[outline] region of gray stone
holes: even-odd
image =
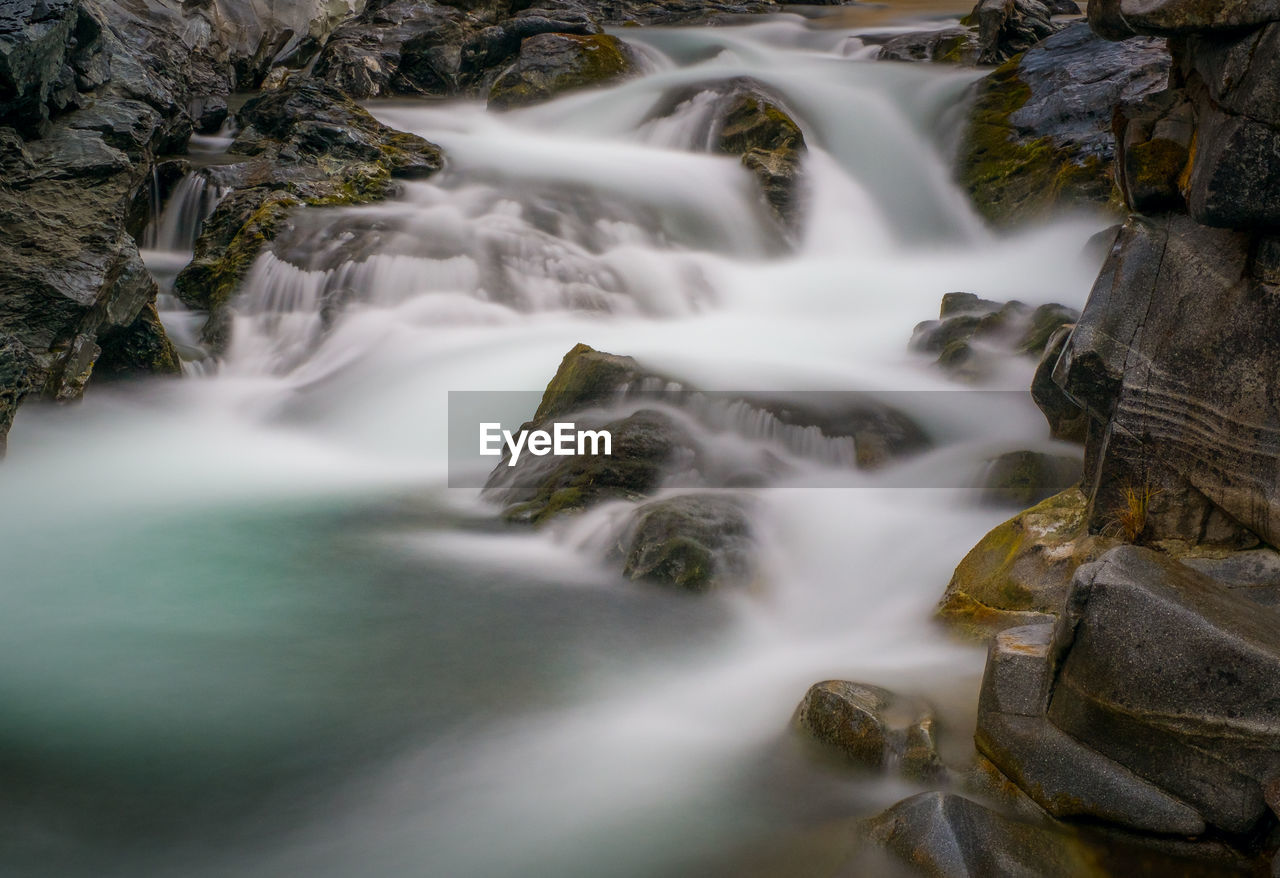
[[[1049,658],[1054,625],[1046,624],[1005,630],[992,639],[981,691],[976,742],[979,751],[1051,815],[1060,819],[1074,818],[1095,819],[1141,831],[1169,834],[1195,835],[1204,832],[1204,821],[1196,812],[1122,766],[1075,741],[1050,724],[1045,717],[1054,669]]]
[[[1047,828],[1011,820],[971,800],[952,794],[928,791],[902,801],[865,824],[864,831],[870,843],[885,851],[905,873],[950,878],[990,878],[994,876],[1018,876],[1024,878],[1073,878],[1094,873],[1093,858],[1067,834]],[[863,867],[847,874],[883,874],[882,868],[866,872]]]
[[[1053,372],[1074,328],[1073,324],[1059,327],[1049,339],[1034,375],[1031,387],[1032,397],[1048,421],[1052,438],[1065,441],[1084,443],[1089,419],[1087,413],[1052,380]]]
[[[1123,545],[1077,571],[1070,600],[1053,639],[1058,671],[1048,715],[1053,724],[1087,746],[1120,763],[1196,809],[1211,824],[1232,832],[1249,832],[1267,812],[1261,786],[1280,774],[1280,614],[1268,611],[1204,575],[1150,550]]]
[[[507,109],[544,101],[569,92],[610,84],[638,74],[642,66],[640,56],[623,41],[612,35],[602,34],[585,35],[542,33],[524,40],[514,63],[495,80],[489,92],[488,106],[495,109]]]
[[[1014,451],[1002,455],[990,461],[982,479],[981,494],[983,502],[1025,509],[1078,484],[1081,476],[1081,460],[1077,457],[1028,451]]]
[[[1122,39],[1135,33],[1165,36],[1221,30],[1236,30],[1280,20],[1280,3],[1275,0],[1231,0],[1227,2],[1204,2],[1200,0],[1089,0],[1089,19],[1099,32],[1113,39]]]
[[[850,765],[875,770],[895,767],[907,776],[920,780],[936,779],[944,770],[936,745],[935,721],[931,707],[921,699],[902,696],[880,687],[840,680],[816,683],[808,691],[797,709],[794,719],[795,727],[807,738]]]

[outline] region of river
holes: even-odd
[[[915,790],[902,781],[836,773],[810,763],[786,736],[791,713],[811,682],[839,677],[930,697],[942,713],[946,755],[966,759],[984,650],[950,638],[931,617],[956,561],[1006,514],[947,484],[976,475],[993,452],[1054,448],[1026,390],[1034,363],[1012,359],[975,393],[906,349],[915,322],[935,316],[942,293],[969,289],[991,299],[1082,305],[1098,266],[1084,246],[1106,221],[1078,216],[1002,238],[986,230],[950,181],[946,151],[972,71],[879,62],[857,36],[865,21],[780,15],[732,27],[618,30],[643,51],[650,73],[620,85],[498,115],[473,102],[371,103],[378,119],[442,145],[447,170],[376,206],[308,211],[245,280],[226,357],[189,364],[187,379],[93,388],[80,406],[23,408],[0,477],[0,524],[6,543],[0,622],[0,873],[45,876],[451,876],[741,876],[760,857],[835,821],[872,813]],[[759,487],[754,508],[762,571],[754,588],[695,597],[628,582],[596,556],[591,517],[537,532],[501,525],[475,489],[447,488],[448,392],[540,390],[576,342],[623,355],[707,389],[790,392],[843,389],[886,391],[930,430],[937,448],[884,474],[830,469],[816,485]],[[810,145],[801,231],[786,246],[737,160],[705,152],[697,99],[658,119],[652,112],[673,89],[738,76],[753,76],[787,99]],[[164,319],[191,355],[192,318],[170,303]]]

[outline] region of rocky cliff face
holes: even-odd
[[[1047,813],[1157,835],[1225,838],[1241,852],[1273,854],[1280,752],[1271,686],[1280,670],[1274,546],[1280,543],[1280,397],[1274,378],[1280,358],[1280,208],[1280,5],[1264,2],[1222,4],[1093,0],[1088,13],[1093,30],[1108,39],[1167,38],[1173,61],[1167,86],[1115,107],[1116,179],[1131,214],[1114,239],[1085,310],[1073,331],[1050,345],[1037,377],[1037,395],[1052,423],[1064,423],[1063,398],[1047,392],[1055,386],[1078,405],[1084,419],[1085,473],[1077,503],[1057,500],[1024,514],[988,537],[960,567],[948,595],[1006,604],[1005,625],[1030,615],[1008,597],[1020,587],[1033,590],[1043,624],[1006,630],[990,646],[976,741],[981,752]],[[1035,549],[1061,566],[1035,566],[1036,553],[1008,539],[1014,526],[1070,509],[1038,530]],[[997,556],[1004,559],[997,575],[983,572]]]

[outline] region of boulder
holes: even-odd
[[[1088,500],[1081,491],[1073,487],[1010,519],[987,534],[958,565],[939,606],[942,617],[966,630],[982,633],[1007,627],[1046,621],[1047,617],[1063,611],[1073,573],[1082,564],[1095,559],[1116,543],[1108,538],[1087,533]]]
[[[986,878],[990,876],[1037,876],[1041,878],[1081,878],[1102,874],[1091,852],[1066,831],[1009,819],[978,803],[958,795],[940,792],[925,792],[906,799],[866,822],[861,830],[867,844],[889,855],[889,864],[855,859],[855,868],[843,874],[902,874],[932,876],[936,878]]]
[[[354,100],[396,94],[412,94],[440,97],[458,94],[462,47],[471,32],[469,19],[463,10],[427,0],[393,0],[389,3],[372,2],[358,15],[335,29],[316,59],[312,70],[315,77]]]
[[[1049,814],[1057,818],[1095,820],[1139,831],[1163,834],[1198,835],[1205,831],[1205,822],[1197,812],[1132,772],[1064,734],[1046,719],[1053,669],[1049,656],[1054,624],[1043,624],[1003,630],[991,642],[979,703],[978,724],[975,739],[979,751]]]
[[[978,26],[979,63],[998,65],[1027,50],[1052,34],[1058,29],[1051,20],[1052,13],[1047,5],[1037,0],[980,0],[964,22]]]
[[[880,687],[838,680],[815,683],[807,692],[796,711],[793,722],[801,736],[850,765],[873,770],[882,770],[892,767],[915,780],[937,780],[946,770],[937,752],[935,720],[931,707],[921,699],[901,696]]]
[[[1163,41],[1144,37],[1112,44],[1093,34],[1086,24],[1077,22],[1007,62],[973,86],[971,107],[962,133],[957,158],[957,179],[971,196],[978,211],[993,225],[1007,226],[1041,216],[1054,209],[1075,205],[1103,207],[1120,203],[1111,168],[1115,152],[1112,118],[1115,105],[1164,88],[1168,79],[1171,59]]]
[[[689,127],[687,142],[691,148],[739,157],[743,165],[758,181],[765,201],[774,217],[784,229],[794,231],[800,218],[801,172],[807,149],[803,133],[781,96],[759,80],[744,76],[684,86],[663,95],[650,112],[649,120],[670,116],[691,100],[708,100],[710,105],[699,117],[700,124]]]
[[[951,27],[936,30],[885,35],[882,39],[873,34],[860,36],[865,43],[881,42],[881,47],[876,59],[890,61],[952,63],[968,66],[977,65],[982,52],[976,29],[964,27]]]
[[[1270,382],[1242,380],[1241,376],[1269,374],[1280,352],[1274,348],[1280,327],[1276,285],[1265,282],[1267,250],[1244,233],[1206,228],[1181,215],[1134,217],[1127,223],[1100,274],[1082,316],[1054,368],[1053,381],[1087,409],[1090,415],[1084,486],[1090,498],[1090,529],[1104,531],[1131,505],[1135,493],[1147,499],[1141,531],[1145,539],[1247,546],[1256,534],[1272,544],[1280,537],[1280,506],[1274,488],[1280,478],[1280,444],[1268,425],[1279,401]]]
[[[438,171],[444,162],[439,149],[421,138],[385,127],[353,101],[325,85],[305,80],[263,94],[247,102],[237,114],[241,130],[228,152],[247,157],[242,162],[213,170],[218,184],[230,190],[204,224],[192,260],[175,280],[175,292],[188,306],[210,314],[203,332],[204,340],[219,349],[229,341],[226,308],[242,278],[264,247],[287,226],[292,211],[299,207],[356,204],[381,199],[393,190],[397,178],[419,179]]]
[[[1067,610],[1055,635],[1050,657],[1058,669],[1047,715],[1056,727],[1194,807],[1209,824],[1234,833],[1250,832],[1268,812],[1261,788],[1280,773],[1280,616],[1173,559],[1147,549],[1128,546],[1115,549],[1076,573]]]
[[[1183,91],[1172,89],[1156,93],[1132,105],[1123,105],[1117,109],[1115,125],[1119,147],[1117,165],[1121,190],[1126,202],[1133,210],[1144,213],[1156,213],[1184,208],[1183,183],[1188,171],[1195,131],[1194,107]]]
[[[698,592],[750,581],[752,562],[751,527],[742,499],[718,494],[683,494],[642,504],[635,509],[617,544],[623,560],[623,574],[633,580],[642,580]]]
[[[524,40],[514,63],[495,80],[489,92],[488,102],[490,108],[502,110],[541,102],[566,93],[613,83],[637,74],[641,68],[640,56],[618,37],[605,34],[580,35],[574,34],[541,33]]]

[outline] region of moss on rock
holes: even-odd
[[[990,631],[1038,620],[1046,614],[1058,614],[1066,598],[1072,575],[1081,564],[1095,559],[1117,542],[1087,533],[1088,500],[1078,488],[1070,488],[1013,517],[987,534],[965,557],[955,571],[938,609],[941,615],[964,630],[984,635]]]
[[[515,62],[494,81],[489,93],[488,104],[493,109],[507,109],[541,102],[569,92],[603,85],[634,75],[638,69],[638,56],[621,40],[609,34],[582,35],[559,33],[544,33],[525,39]]]

